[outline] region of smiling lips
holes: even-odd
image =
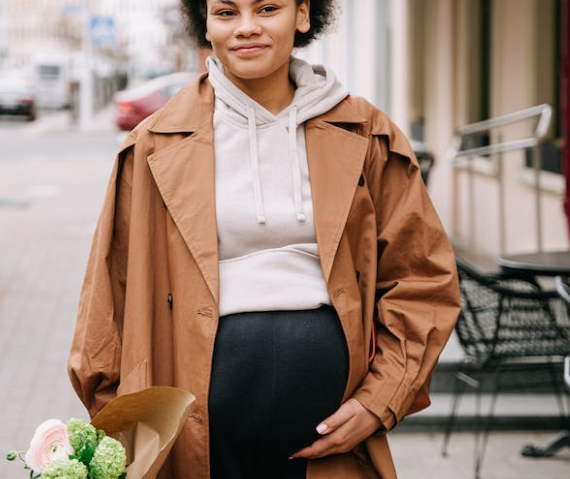
[[[257,43],[252,43],[248,44],[241,44],[234,47],[231,50],[237,53],[243,54],[247,54],[256,53],[265,49],[268,48],[268,45]]]

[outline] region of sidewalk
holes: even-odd
[[[14,479],[27,477],[20,466],[3,460],[4,453],[10,449],[25,449],[37,425],[48,418],[88,417],[72,390],[66,372],[66,361],[74,325],[78,298],[91,240],[117,144],[112,123],[112,110],[105,110],[97,116],[93,128],[84,135],[99,135],[108,142],[108,150],[102,156],[86,150],[80,159],[65,157],[46,160],[27,158],[0,162],[0,191],[28,191],[36,187],[36,194],[27,206],[0,206],[0,479]],[[397,430],[391,434],[392,450],[401,479],[459,479],[472,477],[473,457],[473,433],[458,433],[453,435],[448,459],[440,456],[442,435],[428,432]],[[501,433],[491,433],[482,479],[567,479],[570,475],[570,448],[551,459],[531,460],[519,456],[520,447],[530,442],[541,446],[558,434],[533,432]],[[69,134],[63,115],[58,121],[39,125],[33,135]]]
[[[62,133],[75,132],[80,132],[86,135],[91,135],[105,132],[109,133],[116,132],[114,120],[116,106],[112,103],[93,113],[92,119],[86,127],[82,128],[78,123],[73,121],[69,110],[62,110],[53,112],[49,112],[39,116],[39,120],[27,130],[37,134]]]
[[[59,113],[24,129],[3,131],[4,135],[15,135],[32,143],[49,136],[50,141],[60,141],[58,157],[47,151],[25,157],[18,151],[9,151],[0,163],[0,191],[6,195],[26,199],[22,205],[0,205],[0,479],[22,478],[27,474],[20,467],[3,460],[8,449],[25,449],[37,425],[49,418],[87,417],[83,407],[72,390],[66,372],[66,361],[74,326],[77,303],[91,239],[116,148],[116,142],[107,140],[109,150],[103,155],[95,155],[86,148],[80,155],[75,155],[75,150],[65,154],[66,144],[71,142],[76,149],[78,139],[70,140],[70,129],[65,124],[65,115]],[[113,135],[113,124],[109,122],[109,112],[105,111],[97,120],[97,128],[86,133],[90,135]]]
[[[420,433],[416,434],[395,432],[391,435],[391,448],[400,479],[472,479],[474,463],[473,458],[474,443],[472,433],[461,433],[452,435],[449,451],[449,456],[445,458],[441,456],[442,434]],[[521,447],[529,443],[542,446],[555,437],[556,433],[545,434],[517,432],[518,433],[494,433],[490,435],[485,458],[481,471],[481,479],[568,479],[570,475],[570,448],[560,452],[551,458],[539,459],[530,459],[522,457],[519,453]]]

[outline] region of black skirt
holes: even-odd
[[[337,314],[331,306],[324,306],[316,310],[260,312],[232,314],[221,318],[215,346],[209,398],[211,479],[305,479],[307,462],[301,459],[289,460],[290,455],[314,442],[319,436],[315,429],[320,422],[337,410],[341,403],[348,375],[348,356],[346,342]]]

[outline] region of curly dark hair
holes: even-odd
[[[294,43],[294,47],[303,47],[309,44],[329,27],[334,20],[336,7],[336,0],[310,0],[310,28],[307,33],[296,32]],[[205,37],[207,29],[206,24],[207,13],[206,4],[206,0],[179,0],[186,31],[199,47],[211,48],[211,44]],[[299,6],[303,0],[296,0]]]

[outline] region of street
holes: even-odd
[[[73,330],[79,292],[92,234],[117,145],[117,136],[113,129],[112,117],[108,115],[107,125],[84,134],[65,126],[65,114],[58,112],[35,123],[0,120],[0,287],[0,452],[3,456],[8,449],[26,449],[36,426],[48,418],[86,417],[83,407],[72,391],[66,372],[66,359]],[[17,466],[2,459],[0,463],[0,478],[20,477],[26,473]]]
[[[115,154],[121,138],[114,129],[112,109],[99,113],[90,131],[82,132],[70,126],[65,113],[57,112],[43,117],[34,124],[6,119],[0,119],[0,455],[0,479],[24,478],[27,473],[19,465],[2,460],[9,449],[25,450],[37,425],[49,418],[58,418],[65,421],[71,417],[88,418],[82,405],[73,392],[67,376],[66,365],[82,279],[92,236]],[[422,432],[396,432],[391,437],[392,450],[401,479],[456,479],[472,477],[473,433],[458,433],[453,436],[448,459],[440,457],[441,434]],[[483,479],[567,479],[570,468],[570,450],[560,452],[555,458],[539,460],[524,459],[518,453],[521,446],[529,442],[545,445],[556,433],[492,433],[483,470]]]

